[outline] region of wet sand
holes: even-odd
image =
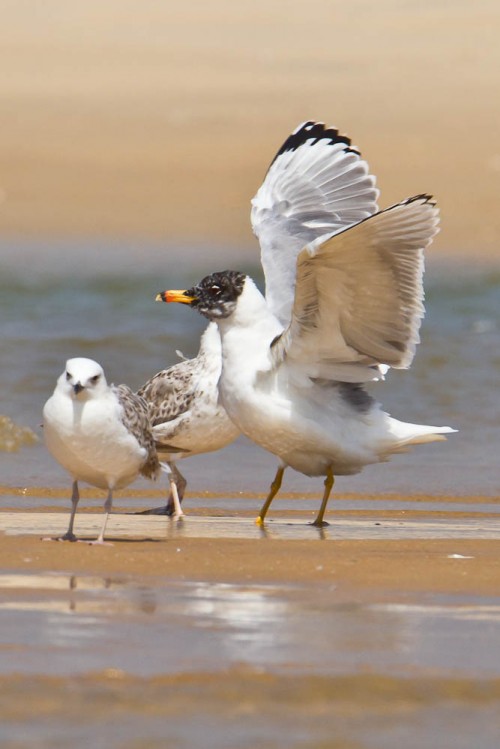
[[[0,568],[99,574],[118,573],[147,576],[164,569],[170,579],[228,582],[334,583],[341,589],[366,598],[415,592],[438,592],[497,595],[500,588],[500,530],[497,514],[477,510],[482,498],[461,498],[463,504],[469,504],[469,511],[454,512],[451,497],[449,512],[398,511],[396,499],[394,510],[377,510],[377,500],[370,497],[374,511],[335,511],[333,502],[329,516],[330,526],[321,531],[310,526],[318,500],[310,500],[311,510],[273,510],[263,532],[254,525],[255,510],[245,508],[245,500],[239,499],[234,510],[217,509],[217,498],[207,502],[205,508],[189,510],[185,520],[178,523],[166,518],[130,515],[130,507],[110,518],[108,537],[114,546],[95,548],[83,543],[42,543],[39,538],[64,532],[69,514],[46,506],[43,512],[2,512],[0,516],[1,529],[5,532],[0,547]],[[76,532],[85,539],[97,534],[102,519],[94,507],[77,513]],[[126,530],[112,523],[121,519],[129,522]],[[432,506],[440,502],[440,498],[427,498]],[[97,496],[90,489],[86,496]],[[399,502],[412,500],[400,496]],[[400,537],[406,526],[407,535]]]
[[[365,597],[408,592],[454,592],[496,595],[500,589],[500,530],[495,501],[479,496],[372,495],[344,494],[342,503],[332,499],[327,515],[330,524],[323,532],[310,526],[320,501],[320,494],[283,492],[273,505],[264,531],[255,526],[256,511],[266,496],[262,493],[242,493],[236,498],[208,491],[185,500],[186,519],[177,523],[168,518],[129,514],[164,502],[163,490],[130,488],[117,492],[108,531],[113,547],[93,548],[84,543],[41,543],[40,537],[64,532],[69,518],[68,489],[35,486],[23,488],[1,487],[0,492],[12,502],[10,508],[5,503],[0,515],[0,532],[4,533],[0,547],[0,569],[51,570],[72,573],[121,573],[145,577],[165,568],[170,579],[228,582],[330,582]],[[84,486],[75,526],[77,535],[89,539],[96,535],[101,522],[100,502],[104,500],[104,492]],[[33,509],[27,512],[16,507],[17,497],[33,503]],[[53,506],[54,499],[63,500],[63,505]]]
[[[428,592],[498,595],[500,587],[500,540],[449,540],[373,541],[365,540],[335,541],[334,545],[313,541],[286,541],[267,539],[261,542],[237,539],[184,538],[164,543],[150,540],[118,540],[111,535],[114,546],[96,549],[83,543],[67,544],[41,542],[40,537],[3,537],[0,552],[0,567],[4,570],[30,570],[101,574],[123,574],[154,577],[156,571],[165,570],[168,578],[178,580],[199,580],[217,582],[248,582],[335,583],[340,589],[365,599]],[[464,558],[452,558],[454,554]]]

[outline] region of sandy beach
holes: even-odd
[[[155,524],[164,526],[164,540],[140,537],[140,524],[132,538],[117,538],[110,529],[110,546],[96,549],[84,543],[71,544],[41,542],[46,529],[38,530],[33,514],[23,513],[27,535],[3,536],[0,551],[0,567],[33,571],[53,570],[61,573],[111,575],[132,575],[150,578],[154,585],[154,570],[168,569],[168,578],[180,580],[201,580],[209,582],[259,584],[289,581],[299,584],[335,584],[342,595],[367,601],[386,599],[396,600],[409,594],[438,593],[497,596],[500,577],[500,539],[464,538],[421,539],[417,530],[412,540],[377,540],[377,525],[395,516],[407,523],[419,516],[415,513],[374,513],[367,521],[371,527],[372,539],[352,540],[335,540],[333,549],[329,543],[321,543],[313,534],[311,540],[275,539],[273,535],[277,522],[289,519],[291,514],[278,513],[268,527],[270,537],[257,541],[243,536],[247,524],[249,535],[253,533],[253,515],[248,511],[238,511],[237,516],[242,520],[239,538],[224,538],[217,528],[217,518],[208,507],[203,516],[212,517],[208,538],[197,537],[196,528],[189,529],[189,518],[185,522],[188,528],[177,535],[171,521],[155,518]],[[448,522],[472,517],[466,513],[441,513],[440,519]],[[298,513],[293,516],[305,524],[310,521],[310,514]],[[483,521],[496,516],[480,513]]]
[[[130,514],[163,503],[164,493],[157,489],[129,489],[116,492],[114,513],[130,522],[129,530],[109,530],[109,538],[115,545],[97,550],[84,543],[41,543],[40,538],[50,526],[51,518],[64,530],[70,512],[51,504],[51,499],[67,497],[67,491],[48,487],[31,487],[24,489],[2,489],[12,499],[12,506],[3,508],[2,530],[7,532],[0,547],[0,567],[80,573],[152,576],[166,564],[170,578],[233,583],[242,580],[263,583],[282,581],[331,583],[364,597],[398,595],[404,591],[496,595],[500,578],[500,537],[488,536],[488,521],[494,528],[498,515],[495,504],[484,497],[377,495],[369,500],[369,512],[356,507],[366,496],[343,494],[343,505],[350,504],[351,509],[339,509],[333,498],[328,511],[329,526],[323,532],[310,527],[307,541],[307,525],[314,517],[321,495],[283,492],[273,506],[269,521],[262,532],[254,525],[255,512],[266,496],[261,493],[240,493],[234,500],[223,494],[202,492],[195,509],[192,496],[185,501],[186,519],[178,522],[166,518]],[[418,521],[438,521],[446,532],[446,524],[475,521],[485,524],[471,534],[458,532],[432,539],[424,525],[405,541],[396,527]],[[97,530],[101,520],[99,507],[88,507],[88,500],[104,501],[104,492],[86,486],[82,491],[81,508],[77,515],[76,532],[83,540],[93,536],[84,526],[91,512]],[[347,520],[361,523],[363,539],[334,537],[340,523]],[[37,503],[36,512],[24,512],[16,507],[16,496],[33,497]],[[287,520],[298,524],[285,541],[281,539],[278,530],[285,527]],[[224,526],[224,518],[239,521],[236,532]],[[382,525],[395,524],[387,537],[381,535]],[[122,506],[119,499],[129,497],[133,506]],[[195,522],[203,519],[209,524],[200,531]],[[286,500],[289,510],[279,506]],[[39,503],[38,497],[45,497],[44,505]]]

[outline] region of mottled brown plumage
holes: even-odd
[[[172,514],[172,505],[177,503],[176,492],[180,503],[187,482],[175,465],[175,461],[189,456],[220,449],[234,440],[240,432],[227,415],[218,398],[218,383],[222,365],[219,334],[215,325],[209,325],[201,339],[199,353],[195,358],[182,361],[156,374],[138,390],[138,395],[146,400],[153,434],[160,460],[169,465],[171,493],[166,507],[149,512]]]
[[[196,369],[193,365],[194,360],[186,360],[174,365],[170,368],[159,372],[150,379],[137,393],[146,401],[149,412],[149,416],[152,427],[172,421],[189,410],[197,393]]]
[[[123,411],[122,421],[127,430],[136,438],[141,447],[147,449],[147,459],[140,471],[141,475],[154,480],[158,475],[160,468],[156,447],[152,432],[150,420],[148,412],[148,405],[145,399],[131,390],[126,384],[121,384],[117,386],[111,384],[111,389],[116,395],[122,407]]]

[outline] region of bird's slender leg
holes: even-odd
[[[170,472],[169,477],[171,501],[170,503],[170,496],[167,505],[167,514],[170,514],[173,519],[180,519],[184,517],[184,514],[181,507],[181,500],[186,484],[185,480],[176,467],[174,463],[169,463]],[[179,497],[178,486],[179,484],[181,493]],[[174,511],[169,512],[169,509]]]
[[[73,480],[72,489],[71,503],[72,503],[69,523],[67,531],[63,536],[57,538],[57,540],[62,541],[70,541],[74,542],[78,540],[77,539],[73,531],[74,521],[78,504],[80,498],[79,493],[79,489],[77,480]]]
[[[281,486],[284,472],[286,466],[280,465],[277,471],[274,479],[270,487],[270,490],[265,502],[261,509],[259,514],[255,522],[259,525],[263,525],[264,523],[265,517],[274,497],[278,492]]]
[[[182,502],[184,494],[187,484],[185,477],[181,474],[175,463],[171,463],[171,468],[175,475],[176,481],[177,490],[180,503]]]
[[[324,483],[325,488],[319,512],[315,520],[311,525],[321,528],[329,525],[329,523],[323,520],[329,498],[332,488],[334,484],[334,477],[333,472],[331,467],[329,467],[327,473]]]
[[[162,506],[134,513],[140,515],[162,515],[173,516],[177,519],[185,514],[181,511],[179,514],[178,510],[182,501],[187,482],[184,477],[177,468],[175,462],[161,462],[162,470],[168,474],[169,482],[169,493],[166,504]],[[177,490],[178,506],[173,494],[172,481],[172,475],[174,476],[176,492]]]
[[[55,538],[49,537],[41,539],[44,541],[68,541],[75,542],[78,540],[73,531],[74,521],[78,503],[80,498],[79,493],[79,489],[77,480],[74,480],[72,486],[72,491],[71,502],[72,504],[68,528],[65,534]]]
[[[112,508],[112,490],[110,487],[104,506],[104,510],[105,514],[103,523],[98,538],[94,541],[89,542],[92,545],[112,545],[104,543],[104,536],[107,524],[108,519]]]
[[[69,523],[68,528],[66,534],[59,539],[61,540],[77,541],[73,531],[75,517],[78,504],[80,497],[79,493],[79,489],[77,480],[73,480],[71,502],[72,503]]]

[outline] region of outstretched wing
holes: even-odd
[[[282,145],[270,166],[263,183],[252,201],[251,221],[253,230],[261,245],[261,260],[265,275],[267,304],[271,310],[285,327],[290,322],[295,288],[296,258],[305,245],[315,239],[360,221],[376,212],[378,192],[375,186],[375,178],[369,174],[368,166],[348,137],[341,135],[333,128],[325,128],[323,123],[306,122],[299,126]]]
[[[285,361],[292,369],[295,362],[308,377],[354,382],[380,379],[379,364],[406,369],[412,361],[419,338],[418,332],[424,312],[422,279],[423,271],[423,252],[438,230],[439,213],[430,196],[422,195],[406,200],[374,215],[338,233],[312,242],[298,255],[296,289],[292,320],[288,328],[272,345],[274,364],[278,366]]]
[[[117,386],[111,386],[122,408],[122,420],[125,427],[136,439],[140,446],[146,449],[147,455],[145,462],[140,472],[149,478],[154,478],[158,475],[160,468],[155,445],[149,419],[147,405],[144,399],[140,396],[134,393],[127,385],[122,384]]]

